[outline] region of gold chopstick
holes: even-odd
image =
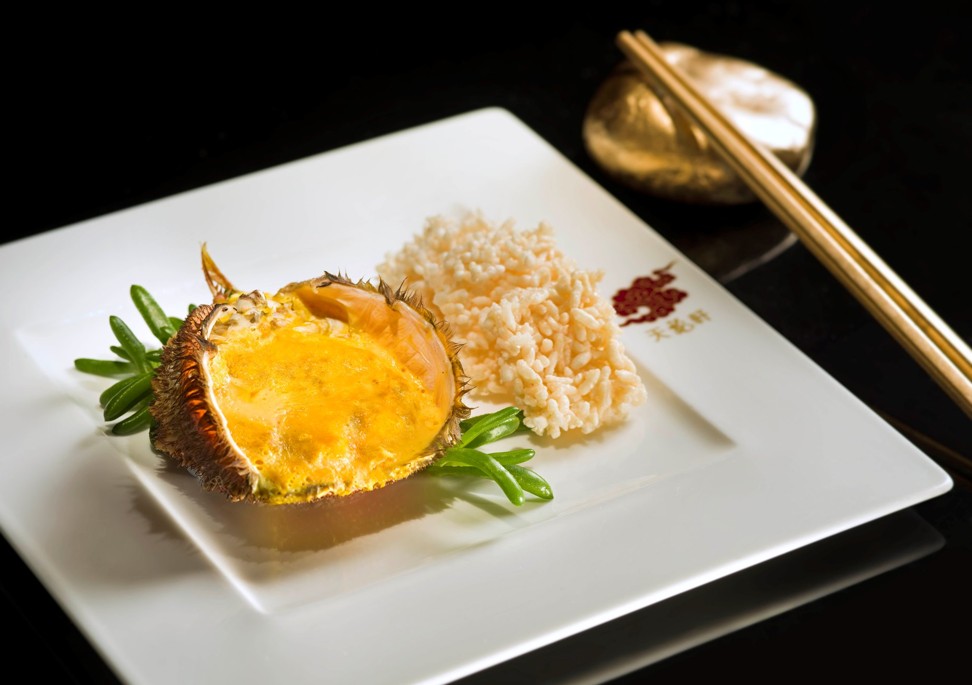
[[[668,62],[655,42],[643,31],[618,33],[617,44],[627,57],[709,137],[715,149],[766,205],[897,340],[967,414],[972,418],[972,351],[944,321],[925,303],[793,172],[768,151],[748,138],[700,94],[687,78]]]

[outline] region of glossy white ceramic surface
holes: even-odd
[[[0,523],[4,534],[118,673],[129,683],[443,683],[948,491],[947,474],[509,112],[488,108],[316,156],[5,245],[0,250],[0,357],[4,366],[0,413],[3,436]],[[606,296],[669,264],[674,286],[687,294],[668,318],[623,327],[623,340],[649,390],[649,400],[623,425],[581,438],[530,441],[538,453],[531,464],[552,484],[556,498],[514,508],[493,485],[419,477],[352,501],[302,511],[231,505],[152,453],[145,433],[121,439],[105,435],[96,398],[108,382],[73,370],[74,357],[105,357],[111,340],[107,316],[118,314],[151,341],[127,295],[130,284],[144,285],[171,314],[209,298],[198,259],[202,241],[236,286],[269,290],[331,270],[369,278],[380,260],[421,228],[426,217],[472,210],[531,229],[542,220],[552,224],[561,248],[584,268],[604,270],[600,291]]]

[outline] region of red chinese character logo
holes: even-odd
[[[676,304],[689,296],[686,292],[673,288],[667,287],[676,277],[670,273],[673,263],[652,272],[652,276],[637,277],[629,288],[619,290],[613,297],[614,308],[618,315],[624,317],[631,317],[619,324],[625,326],[635,323],[653,322],[673,312]],[[641,310],[647,310],[639,316],[634,316]]]

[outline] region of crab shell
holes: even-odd
[[[424,469],[460,438],[460,421],[470,415],[463,399],[468,383],[447,330],[417,298],[401,288],[394,292],[385,282],[354,281],[329,273],[312,280],[292,283],[273,295],[237,292],[210,260],[203,246],[203,264],[215,303],[195,308],[163,350],[161,364],[153,380],[152,447],[193,473],[207,490],[221,492],[231,500],[273,504],[297,504],[379,488]]]

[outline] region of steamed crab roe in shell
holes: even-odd
[[[230,500],[290,505],[372,490],[404,478],[429,465],[460,437],[459,423],[471,411],[464,404],[465,380],[455,347],[440,324],[418,299],[383,282],[353,281],[327,273],[314,280],[291,283],[272,295],[258,291],[240,293],[219,272],[203,246],[204,273],[215,301],[194,309],[164,350],[154,381],[152,446],[195,474],[207,489],[224,493]]]

